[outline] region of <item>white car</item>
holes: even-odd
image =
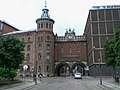
[[[82,79],[81,73],[75,73],[74,76],[75,79]]]

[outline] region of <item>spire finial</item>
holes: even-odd
[[[45,0],[45,9],[47,6],[47,1]]]

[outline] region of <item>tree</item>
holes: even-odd
[[[115,58],[116,62],[116,66],[120,66],[120,27],[118,27],[115,32],[114,38],[115,40],[115,44],[114,48],[116,57]]]
[[[105,55],[105,61],[108,66],[112,66],[114,71],[114,76],[116,76],[116,73],[115,75],[116,72],[116,68],[115,70],[116,64],[116,62],[115,55],[116,57],[114,49],[115,43],[114,39],[107,39],[105,43],[104,49]]]
[[[107,39],[105,43],[104,49],[105,55],[105,61],[108,66],[113,66],[114,72],[115,75],[113,76],[116,76],[116,72],[115,68],[116,66],[120,66],[120,27],[118,27],[115,31],[115,33],[112,39]]]
[[[23,54],[24,48],[24,43],[10,35],[5,35],[7,36],[1,36],[0,39],[0,67],[8,68],[9,70],[9,75],[10,73],[10,69],[12,68],[16,69],[20,66],[18,65],[21,64],[23,62],[24,58],[24,52]]]

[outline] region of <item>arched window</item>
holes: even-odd
[[[51,29],[51,23],[49,23],[49,29]]]
[[[47,40],[50,40],[50,36],[47,36]]]
[[[41,66],[39,66],[38,69],[39,73],[41,70]]]
[[[30,37],[28,37],[28,42],[30,42]]]
[[[77,51],[80,52],[80,48],[78,46]]]
[[[40,37],[38,37],[38,43],[40,41]]]
[[[47,53],[47,59],[50,59],[50,55],[51,54]]]
[[[46,23],[46,28],[48,28],[48,23]]]
[[[41,28],[43,28],[43,23],[41,23]]]
[[[30,54],[28,53],[26,57],[26,61],[30,61]]]
[[[38,52],[38,60],[41,60],[41,56],[42,57],[40,52],[39,54]]]
[[[22,38],[22,42],[24,42],[24,38]]]
[[[38,22],[38,30],[40,28],[40,24]]]
[[[47,47],[47,50],[50,50],[50,45],[48,43],[46,47]]]
[[[71,47],[69,48],[69,52],[72,52]]]
[[[42,35],[40,40],[43,41],[43,38]]]
[[[49,66],[47,66],[46,69],[47,73],[49,70]]]
[[[38,49],[41,50],[42,49],[42,45],[40,44],[38,44]]]
[[[30,51],[30,45],[27,45],[27,51]]]

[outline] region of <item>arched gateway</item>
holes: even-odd
[[[74,75],[74,73],[79,72],[83,75],[85,75],[85,71],[86,65],[83,63],[79,61],[75,62],[60,62],[56,63],[55,70],[54,74],[55,72],[55,76],[65,76],[68,75],[66,76],[70,75]]]

